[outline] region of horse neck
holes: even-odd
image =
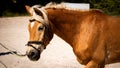
[[[49,24],[51,24],[53,28],[53,32],[60,37],[65,41],[71,45],[72,46],[73,45],[73,41],[74,41],[76,35],[79,34],[79,31],[82,19],[82,15],[78,14],[78,12],[70,11],[71,10],[57,9],[47,9],[48,15],[48,19],[49,19],[51,23]]]

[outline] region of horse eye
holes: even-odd
[[[39,31],[45,29],[43,28],[45,27],[42,26],[38,27],[38,29]]]

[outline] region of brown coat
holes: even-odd
[[[100,68],[104,67],[104,64],[112,63],[116,62],[120,62],[120,39],[119,41],[120,35],[120,17],[113,17],[109,16],[98,10],[82,11],[78,11],[72,10],[60,9],[55,8],[51,9],[46,9],[48,14],[48,17],[52,24],[54,29],[54,33],[61,37],[63,39],[70,44],[73,48],[73,50],[75,54],[77,57],[78,61],[82,64],[88,65],[85,67],[88,68],[92,65],[90,64],[98,64],[96,68],[100,67]]]
[[[46,46],[52,38],[52,33],[55,33],[65,41],[71,45],[76,56],[78,61],[82,64],[86,65],[86,68],[104,68],[105,64],[120,62],[120,39],[119,41],[120,35],[120,17],[115,17],[109,16],[98,10],[90,10],[86,11],[76,10],[72,10],[61,8],[45,8],[46,14],[43,14],[44,11],[41,12],[40,8],[36,9],[33,9],[37,15],[34,15],[38,18],[42,20],[48,17],[47,23],[49,19],[49,25],[46,25],[50,27],[50,28],[39,31],[38,28],[42,26],[44,26],[45,23],[38,21],[35,19],[34,23],[30,23],[29,25],[30,37],[30,41],[40,41],[46,43],[47,40],[47,42]],[[39,55],[35,49],[36,46],[40,47],[38,45],[34,45],[34,47],[31,43],[31,47],[30,45],[27,52],[29,58],[32,60],[37,60],[39,59]],[[28,6],[26,6],[27,11],[32,15],[33,15],[30,11]],[[34,54],[31,54],[31,51],[34,52]],[[30,27],[33,24],[34,24],[33,27]],[[47,35],[47,37],[43,37]],[[48,30],[47,32],[45,31]],[[44,41],[45,39],[46,41]]]

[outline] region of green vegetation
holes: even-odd
[[[30,5],[31,6],[37,4],[45,5],[46,4],[52,1],[53,2],[57,2],[58,3],[63,2],[78,3],[90,3],[90,6],[92,10],[93,8],[96,9],[100,9],[104,11],[106,13],[110,15],[120,15],[120,0],[2,0],[0,3],[0,16],[22,16],[27,15],[26,11],[24,6],[26,5]]]
[[[6,10],[2,13],[2,17],[9,17],[22,16],[26,16],[29,15],[25,12],[22,13],[9,11],[10,10]]]
[[[102,10],[108,14],[111,15],[120,15],[120,0],[98,0],[98,2],[97,2],[94,0],[90,2],[93,6],[93,8],[101,9]]]

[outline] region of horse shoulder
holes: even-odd
[[[96,17],[94,14],[92,17],[88,17],[85,19],[81,25],[80,30],[80,34],[76,36],[76,41],[77,41],[75,45],[74,51],[78,58],[80,62],[80,63],[84,64],[88,63],[91,59],[95,51],[99,44],[100,39],[104,39],[101,37],[101,33],[100,29],[103,29],[101,27],[101,23],[98,24],[97,22],[98,22]]]

